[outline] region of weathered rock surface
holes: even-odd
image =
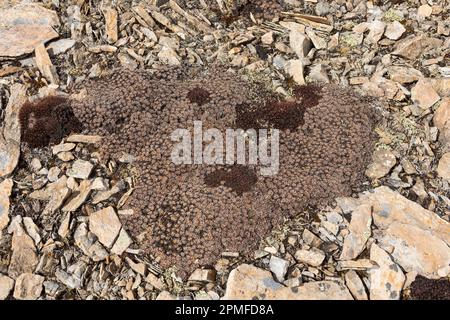
[[[384,235],[380,237],[380,241],[383,245],[395,247],[392,254],[395,261],[407,272],[414,271],[428,278],[440,278],[439,274],[439,270],[450,265],[450,248],[444,241],[431,232],[412,225],[394,222],[384,231]]]
[[[79,159],[73,163],[72,167],[68,170],[67,174],[70,178],[71,177],[82,179],[87,179],[91,173],[93,168],[93,164],[88,161],[87,161]]]
[[[285,72],[293,79],[295,83],[299,85],[303,85],[307,82],[305,82],[303,71],[304,73],[304,69],[302,61],[298,59],[293,59],[295,60],[290,60],[285,64],[284,69],[285,67]]]
[[[423,109],[428,109],[440,100],[440,96],[438,94],[434,89],[431,83],[428,79],[421,78],[413,88],[411,91],[411,97],[412,101],[419,105]]]
[[[372,214],[372,210],[371,206],[366,204],[362,204],[355,209],[352,214],[349,229],[350,233],[345,237],[342,252],[340,258],[342,260],[351,260],[357,258],[364,249],[367,241],[371,235]]]
[[[12,253],[11,259],[8,270],[8,275],[13,278],[16,278],[23,273],[33,273],[38,263],[39,262],[35,245],[33,239],[28,235],[19,223],[15,228],[12,239],[12,243],[11,247]]]
[[[353,270],[349,270],[345,275],[345,281],[346,285],[355,299],[358,300],[368,300],[368,297],[363,283],[361,279],[358,274]]]
[[[343,284],[331,281],[320,281],[307,283],[297,287],[291,288],[285,287],[275,281],[272,277],[270,272],[263,270],[251,265],[244,264],[231,271],[228,279],[226,292],[224,298],[226,300],[234,300],[238,299],[249,300],[257,298],[270,300],[271,299],[283,299],[306,300],[322,299],[327,300],[351,300],[353,299],[349,291]]]
[[[0,10],[0,15],[2,19],[0,26],[0,56],[16,57],[26,54],[31,53],[37,45],[58,37],[58,33],[52,28],[59,25],[59,19],[56,12],[45,8],[40,5],[33,3],[23,3],[10,8]]]
[[[312,45],[310,40],[305,34],[300,32],[296,30],[292,30],[289,35],[289,40],[291,49],[292,49],[300,59],[306,57]]]
[[[121,228],[121,224],[119,219],[115,211],[112,207],[108,207],[99,211],[92,213],[89,218],[89,227],[90,231],[96,235],[101,243],[107,248],[111,248],[114,242],[119,234]]]
[[[22,273],[16,280],[13,296],[15,299],[22,300],[35,300],[39,298],[41,294],[43,287],[44,277],[30,273]]]
[[[392,23],[388,24],[384,33],[386,37],[392,40],[397,40],[403,35],[406,30],[404,26],[399,22],[397,21],[393,21]]]
[[[370,259],[377,263],[378,267],[375,267],[370,270],[370,300],[399,300],[401,291],[405,281],[405,277],[399,266],[393,262],[389,255],[376,244],[372,244],[370,251]]]
[[[325,255],[323,251],[315,248],[311,248],[310,250],[306,250],[302,249],[301,250],[297,250],[295,254],[295,257],[297,261],[305,263],[312,266],[316,266],[316,267],[321,265],[325,258]]]
[[[13,172],[18,163],[20,155],[20,131],[18,119],[18,112],[20,107],[26,100],[26,87],[20,84],[13,84],[10,89],[11,93],[6,109],[5,118],[0,129],[0,133],[3,132],[0,136],[0,177],[6,176]]]
[[[88,231],[87,227],[85,223],[81,223],[75,231],[74,237],[75,243],[82,251],[85,255],[89,257],[95,261],[99,261],[103,260],[107,258],[109,254],[108,253],[96,238],[94,234]]]
[[[436,171],[440,177],[450,182],[450,152],[443,154],[439,161],[439,163]]]
[[[13,183],[12,179],[6,179],[0,183],[0,233],[9,223],[10,219],[9,214],[10,204],[10,200],[9,198],[11,194]]]
[[[406,272],[415,271],[429,278],[437,278],[439,269],[450,264],[450,224],[434,213],[407,199],[398,193],[387,187],[380,187],[371,192],[366,192],[360,198],[361,202],[372,206],[373,210],[372,214],[374,223],[382,232],[377,233],[376,239],[385,245],[393,247],[392,257]]]
[[[434,125],[441,131],[443,131],[447,123],[450,123],[450,97],[447,97],[443,98],[439,106],[436,110],[434,114],[433,121]]]
[[[7,298],[14,287],[14,280],[7,276],[0,274],[0,300],[4,300]]]
[[[393,55],[397,55],[407,59],[416,59],[428,48],[441,46],[443,42],[440,39],[427,37],[426,35],[422,35],[416,36],[417,35],[412,35],[398,42],[397,43],[395,49],[392,53]]]
[[[389,173],[389,172],[396,163],[396,158],[394,154],[389,150],[382,149],[374,152],[372,157],[373,161],[366,170],[366,174],[369,178],[374,179],[378,179],[383,177]]]
[[[270,269],[273,273],[278,281],[280,282],[284,281],[285,277],[287,271],[289,266],[289,262],[276,256],[272,255],[269,263],[269,267]]]

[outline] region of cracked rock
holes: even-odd
[[[283,286],[274,280],[270,272],[247,264],[243,264],[232,270],[228,278],[224,300],[235,300],[239,299],[248,300],[256,299],[279,300],[287,299],[302,300],[313,300],[317,299],[324,300],[352,300],[353,298],[347,288],[341,283],[330,281],[319,281],[306,283],[300,286],[291,288]]]
[[[363,204],[358,207],[352,212],[351,220],[349,228],[350,233],[345,237],[342,252],[340,258],[342,260],[351,260],[357,258],[364,249],[367,241],[371,235],[372,212],[371,205]]]
[[[401,291],[405,282],[405,276],[399,266],[393,262],[390,256],[376,244],[372,244],[370,251],[370,259],[378,264],[378,267],[375,267],[370,270],[370,300],[399,300]]]
[[[93,213],[89,216],[89,227],[90,231],[96,235],[101,243],[107,248],[111,248],[119,233],[121,229],[121,223],[115,211],[112,207],[109,207]]]

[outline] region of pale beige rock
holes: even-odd
[[[327,47],[327,43],[326,39],[317,35],[312,28],[306,28],[306,33],[307,35],[310,39],[313,45],[316,49],[324,49]]]
[[[290,263],[286,260],[275,256],[276,255],[272,255],[270,259],[269,264],[270,271],[274,274],[276,279],[280,282],[281,282],[285,280],[285,276],[287,272]]]
[[[88,161],[87,161],[79,159],[73,163],[71,168],[67,171],[67,176],[82,179],[87,179],[91,173],[94,166],[93,164]]]
[[[128,69],[133,70],[137,69],[138,65],[138,64],[135,59],[131,58],[128,54],[124,53],[120,53],[116,56],[123,67]]]
[[[102,138],[101,136],[95,135],[87,135],[75,134],[70,136],[65,140],[68,142],[78,143],[91,144],[96,144],[100,142],[101,142]]]
[[[43,283],[45,279],[44,277],[30,273],[22,273],[16,280],[13,296],[15,299],[22,300],[35,300],[39,298],[41,294],[43,287]]]
[[[58,15],[55,11],[49,10],[36,3],[24,3],[4,10],[0,10],[0,17],[2,17],[0,25],[0,56],[18,57],[32,52],[37,45],[58,37],[58,33],[52,28],[59,25]]]
[[[312,66],[310,70],[310,72],[308,76],[310,79],[316,82],[328,83],[330,82],[325,66],[321,64],[317,64],[313,66]]]
[[[450,182],[450,152],[443,154],[440,160],[437,168],[436,171],[440,177]]]
[[[141,4],[134,7],[133,6],[133,11],[137,13],[143,20],[145,24],[149,27],[153,27],[155,24],[154,20],[152,18],[146,10],[145,7],[145,5]]]
[[[107,41],[110,43],[115,43],[118,39],[118,27],[117,29],[118,15],[117,11],[113,8],[106,8],[103,13],[105,18],[105,24]]]
[[[391,66],[388,68],[389,76],[390,74],[390,79],[401,84],[404,84],[411,83],[420,79],[423,78],[423,74],[418,70],[413,68],[408,67],[396,66]]]
[[[217,274],[216,270],[212,269],[196,269],[189,277],[188,281],[199,282],[214,282],[216,279],[216,274]]]
[[[314,266],[316,267],[321,265],[325,258],[325,256],[324,252],[320,250],[315,248],[311,248],[310,250],[300,249],[302,250],[297,250],[295,254],[295,259],[299,262],[305,263],[309,265]]]
[[[153,31],[148,28],[142,27],[141,30],[142,33],[150,40],[154,42],[158,42],[158,40],[157,36]]]
[[[147,266],[143,263],[141,262],[137,263],[132,260],[128,257],[125,258],[126,262],[128,263],[132,270],[143,276],[145,276],[146,270],[147,270]],[[152,279],[151,277],[148,279]]]
[[[376,244],[372,244],[370,251],[370,259],[377,263],[378,267],[372,268],[369,273],[370,275],[370,300],[399,300],[401,296],[401,291],[405,281],[405,276],[399,266],[393,262],[390,256]]]
[[[169,293],[171,292],[165,291],[161,291],[156,298],[156,300],[176,300],[176,297],[171,294]]]
[[[65,212],[71,212],[75,211],[85,202],[91,191],[91,180],[82,180],[79,185],[78,194],[67,203],[63,206],[62,211]]]
[[[14,280],[7,276],[0,274],[0,300],[4,300],[7,298],[14,287]]]
[[[99,190],[104,191],[108,189],[108,180],[101,177],[97,177],[92,181],[91,188],[93,190]]]
[[[443,41],[439,39],[435,38],[431,38],[424,35],[415,36],[417,35],[412,35],[400,41],[396,44],[395,50],[391,53],[394,55],[397,55],[407,59],[415,59],[419,57],[427,48],[434,48],[442,46]]]
[[[88,231],[85,223],[81,223],[75,231],[74,236],[75,243],[82,251],[86,255],[95,261],[100,261],[105,259],[108,257],[108,253],[96,238],[94,234]]]
[[[50,183],[43,189],[36,190],[29,194],[29,198],[44,201],[49,201],[57,190],[61,189],[67,186],[67,177],[63,175],[57,181]]]
[[[305,25],[290,21],[280,21],[279,24],[283,27],[289,30],[289,31],[293,31],[303,33],[305,32]]]
[[[25,231],[21,225],[17,225],[14,231],[12,239],[11,249],[12,253],[10,262],[8,270],[8,275],[15,279],[23,273],[33,273],[39,261],[38,258],[34,241]]]
[[[39,159],[37,158],[33,158],[31,162],[31,167],[34,173],[35,172],[39,172],[39,171],[42,167],[42,165]]]
[[[31,217],[24,217],[23,220],[23,224],[25,228],[26,232],[33,240],[36,246],[38,246],[41,241],[40,231],[38,227],[34,222]]]
[[[431,211],[425,209],[418,204],[407,199],[397,192],[392,190],[388,187],[383,186],[377,188],[371,192],[366,192],[360,196],[360,203],[366,203],[372,205],[373,209],[373,220],[375,225],[380,229],[385,230],[394,222],[416,226],[424,230],[429,231],[437,237],[440,238],[450,245],[450,224]]]
[[[122,228],[116,241],[113,246],[111,250],[111,252],[115,254],[120,255],[132,244],[132,240],[126,231]]]
[[[48,170],[47,177],[50,182],[54,182],[57,181],[61,172],[61,169],[55,166],[56,167],[53,167]]]
[[[261,41],[263,44],[270,45],[272,44],[274,40],[273,35],[273,31],[272,33],[271,31],[266,33],[262,36],[261,37]]]
[[[309,38],[303,33],[296,30],[292,30],[289,34],[289,41],[291,49],[292,49],[297,56],[301,59],[307,56],[308,53],[311,48],[311,42]]]
[[[150,13],[154,19],[160,23],[168,29],[176,33],[180,34],[184,34],[182,29],[176,25],[172,24],[168,18],[159,12],[155,10],[152,10]]]
[[[103,53],[101,52],[111,53],[115,52],[119,49],[115,46],[109,45],[97,45],[88,48],[88,51],[94,53]]]
[[[367,35],[367,39],[370,43],[374,44],[378,42],[384,34],[385,28],[386,27],[385,23],[379,20],[374,20],[376,21],[371,22],[369,26],[369,34]]]
[[[362,90],[366,92],[369,95],[373,97],[383,97],[384,95],[384,90],[378,86],[379,85],[373,82],[367,82],[362,85]]]
[[[370,23],[366,22],[362,22],[354,26],[352,30],[357,33],[363,34],[364,33],[368,30],[369,30]]]
[[[89,216],[89,227],[90,231],[96,235],[101,243],[107,248],[111,248],[119,233],[121,229],[121,224],[119,219],[113,207],[109,207],[93,213]]]
[[[61,152],[65,152],[73,150],[76,146],[76,144],[74,143],[61,143],[52,147],[52,153],[55,155]]]
[[[450,248],[446,243],[431,232],[422,229],[416,226],[397,222],[393,222],[384,232],[382,236],[379,237],[379,241],[385,246],[391,246],[394,248],[392,255],[395,261],[407,272],[414,271],[426,277],[435,279],[440,277],[438,273],[441,268],[450,265]]]
[[[36,64],[43,76],[53,84],[59,84],[59,78],[55,67],[52,63],[48,54],[47,50],[43,44],[38,44],[35,48],[35,58]]]
[[[19,84],[13,84],[10,89],[11,94],[5,111],[5,117],[0,128],[0,177],[6,176],[13,172],[18,163],[20,155],[20,130],[18,117],[18,113],[21,105],[27,101],[26,90],[26,86]]]
[[[112,188],[108,190],[100,191],[96,194],[95,195],[92,200],[92,203],[95,204],[99,203],[108,199],[112,196],[125,188],[123,181],[119,181],[119,182],[115,184]]]
[[[303,85],[306,83],[304,77],[303,72],[303,64],[301,60],[296,59],[294,60],[290,60],[286,63],[285,67],[285,71],[294,81],[296,83],[299,85]]]
[[[48,52],[51,56],[55,56],[66,52],[74,46],[76,42],[76,40],[70,39],[59,39],[61,40],[53,41],[47,46],[47,50]]]
[[[56,211],[60,209],[66,199],[70,196],[71,192],[70,189],[64,186],[65,187],[58,188],[54,190],[49,201],[45,207],[43,211],[43,215],[50,215]]]
[[[171,48],[167,46],[163,46],[157,56],[162,63],[167,64],[171,66],[177,66],[181,65],[181,60],[176,51]]]
[[[351,270],[345,273],[345,281],[347,288],[348,288],[355,299],[356,300],[368,300],[368,297],[363,283],[361,279],[357,273],[353,270]]]
[[[57,156],[60,159],[65,162],[67,162],[71,161],[75,158],[72,152],[66,151],[65,151],[58,153]]]
[[[369,178],[374,179],[378,179],[383,177],[389,173],[392,168],[396,163],[396,158],[392,151],[384,149],[381,149],[374,152],[372,158],[372,163],[368,167],[365,173]]]
[[[434,114],[433,121],[434,125],[442,132],[447,123],[450,123],[450,97],[444,97],[441,102],[439,106],[436,110]]]
[[[9,216],[10,202],[9,198],[11,194],[13,185],[13,180],[11,179],[6,179],[0,183],[0,233],[9,224],[10,218]]]
[[[257,299],[278,300],[282,299],[299,300],[352,300],[353,298],[347,288],[341,283],[330,281],[319,281],[306,283],[298,287],[289,288],[280,284],[273,279],[270,272],[247,264],[243,264],[232,270],[228,278],[224,300],[234,300],[238,299],[247,300]]]
[[[430,81],[425,78],[421,78],[413,88],[411,91],[411,98],[413,102],[417,104],[423,109],[428,109],[440,100],[440,96],[438,94],[434,89]]]
[[[71,217],[71,213],[69,212],[67,212],[64,216],[58,229],[58,235],[63,239],[65,239],[67,236],[69,232],[70,221]]]
[[[431,79],[430,80],[433,87],[436,91],[441,97],[445,97],[450,96],[450,78],[442,78],[434,79],[435,78]]]
[[[372,213],[371,206],[366,204],[362,204],[355,209],[352,214],[350,223],[349,228],[350,233],[345,237],[343,246],[342,251],[340,256],[340,260],[351,260],[357,258],[364,249],[367,241],[371,235]]]
[[[310,246],[318,248],[323,242],[320,238],[313,233],[307,229],[304,229],[303,233],[302,234],[302,239],[304,242],[306,244]]]
[[[146,282],[150,284],[154,287],[159,290],[164,290],[166,286],[162,280],[150,272],[145,279]]]
[[[397,40],[403,35],[406,30],[404,26],[399,22],[397,21],[395,21],[387,25],[385,32],[385,36],[390,39],[393,40]]]
[[[376,264],[368,259],[360,259],[358,260],[343,260],[338,262],[337,268],[339,271],[344,270],[364,270],[372,268]]]
[[[417,13],[420,18],[425,18],[431,16],[432,12],[432,7],[427,4],[423,5],[422,5],[418,8]]]

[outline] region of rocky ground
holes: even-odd
[[[204,0],[95,1],[75,0],[32,1],[0,0],[0,118],[2,122],[0,144],[0,299],[359,299],[403,299],[450,298],[450,37],[450,4],[448,0],[439,1],[283,0],[272,6],[254,1],[240,7],[246,1]],[[144,256],[121,225],[120,217],[133,212],[121,209],[132,192],[135,174],[127,158],[102,164],[96,149],[102,137],[73,135],[56,145],[41,149],[32,149],[20,144],[20,130],[17,118],[18,108],[29,97],[41,97],[56,92],[66,92],[76,83],[106,74],[116,67],[158,69],[165,65],[195,64],[204,65],[216,62],[227,64],[232,71],[254,77],[270,77],[273,90],[288,96],[292,85],[316,82],[334,82],[379,98],[383,103],[383,119],[377,129],[379,137],[372,163],[367,169],[365,191],[348,198],[338,198],[332,207],[298,213],[298,219],[288,221],[260,244],[251,261],[242,259],[237,252],[224,252],[216,264],[197,270],[184,283],[177,275],[176,270],[161,270],[156,259]]]

